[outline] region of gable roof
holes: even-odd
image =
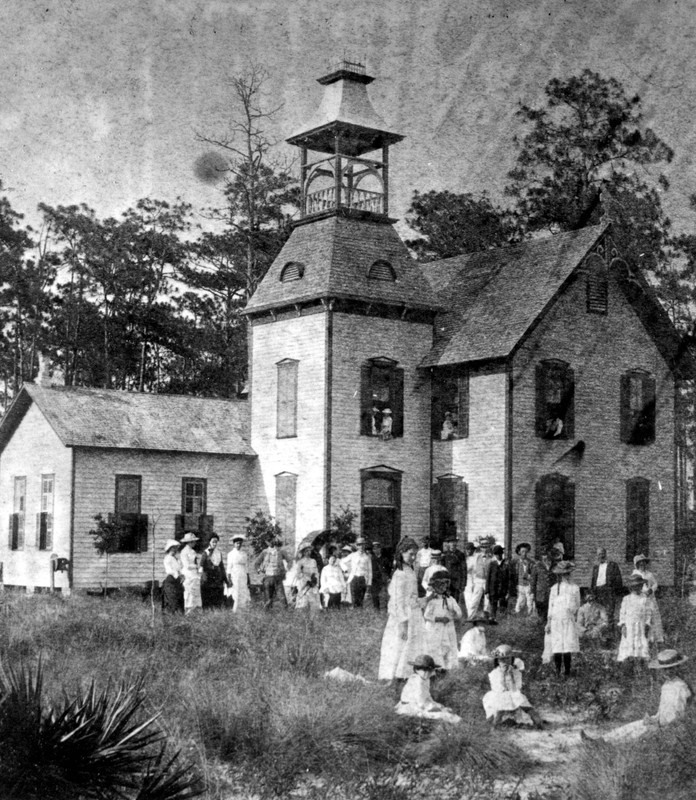
[[[498,248],[424,264],[422,270],[446,310],[437,315],[434,346],[420,366],[432,366],[506,358],[532,326],[588,252],[606,231],[607,225],[601,225],[563,233],[543,239],[530,240],[514,246]]]
[[[46,387],[26,382],[0,422],[0,452],[4,449],[31,404],[35,403],[64,445],[70,447],[90,447],[250,456],[255,456],[248,439],[249,411],[247,401],[143,393],[75,387]]]
[[[439,305],[435,293],[421,271],[421,267],[410,255],[406,247],[391,224],[350,217],[338,214],[295,226],[291,235],[246,306],[246,313],[252,313],[322,298],[339,298],[353,300],[364,300],[419,309],[435,310]],[[380,260],[389,262],[395,270],[396,281],[368,279],[369,266]],[[290,262],[300,262],[305,266],[302,279],[285,282],[280,280],[283,267]]]

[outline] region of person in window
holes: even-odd
[[[201,577],[200,556],[195,547],[200,539],[192,532],[186,532],[181,541],[182,547],[180,555],[184,579],[184,603],[185,613],[189,614],[194,610],[202,607],[201,588]]]
[[[380,680],[408,679],[409,675],[409,660],[413,660],[422,650],[423,628],[423,617],[418,595],[416,573],[413,566],[418,547],[413,539],[406,537],[396,546],[395,567],[388,589],[389,597],[388,616],[382,640],[378,676]]]
[[[382,419],[382,413],[378,406],[373,405],[371,413],[371,436],[379,436],[381,431]]]
[[[444,417],[440,437],[443,441],[456,439],[456,426],[452,412],[446,411]]]
[[[224,591],[227,580],[222,557],[219,547],[219,537],[215,534],[211,534],[207,547],[201,555],[200,561],[201,573],[201,595],[203,608],[218,608],[222,606],[224,601]]]
[[[559,581],[551,588],[546,631],[550,637],[550,646],[557,675],[561,674],[562,667],[566,678],[571,675],[571,666],[572,654],[579,652],[579,640],[576,619],[580,604],[580,588],[571,581],[570,577],[575,565],[569,561],[561,561],[552,569]]]
[[[564,425],[563,420],[558,416],[551,418],[547,421],[545,434],[547,438],[557,438],[562,436]]]
[[[349,572],[347,580],[349,585],[353,604],[355,608],[362,607],[365,595],[372,585],[372,560],[371,555],[366,552],[366,541],[363,537],[359,537],[356,541],[357,550],[350,555],[346,560],[349,566]]]
[[[168,539],[165,544],[164,568],[166,575],[162,584],[162,606],[163,612],[172,613],[184,613],[184,593],[183,584],[184,578],[182,565],[178,555],[182,544],[174,539]]]
[[[391,408],[385,408],[382,412],[382,417],[380,431],[380,438],[384,441],[392,440],[392,432],[393,422]]]
[[[658,588],[658,583],[653,573],[649,570],[650,560],[646,555],[641,554],[634,556],[634,570],[632,574],[641,576],[644,581],[642,592],[646,596],[651,616],[650,641],[651,645],[658,645],[664,642],[664,635],[660,612],[656,597],[656,593]]]
[[[244,547],[245,538],[241,533],[232,537],[232,548],[227,556],[227,575],[234,612],[238,613],[248,608],[250,601],[248,565],[248,557]]]

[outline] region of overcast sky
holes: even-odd
[[[195,178],[193,164],[206,148],[195,139],[196,132],[223,134],[231,103],[228,80],[252,60],[268,69],[269,104],[284,103],[274,134],[280,139],[295,131],[315,111],[323,89],[316,82],[331,61],[344,55],[366,61],[369,73],[377,79],[370,89],[374,105],[387,123],[408,138],[392,150],[393,213],[403,217],[413,189],[489,190],[497,200],[514,157],[512,137],[520,129],[514,117],[517,101],[540,102],[545,84],[551,77],[567,77],[587,67],[623,81],[629,92],[641,94],[648,123],[677,150],[674,164],[667,170],[673,185],[664,200],[678,227],[689,228],[696,217],[686,210],[689,193],[696,191],[693,154],[696,148],[696,0],[567,0],[300,0],[243,2],[232,0],[5,0],[0,7],[2,79],[0,83],[0,175],[13,206],[34,221],[36,204],[87,203],[101,215],[119,214],[142,196],[173,200],[178,194],[198,208],[218,202],[218,192]]]

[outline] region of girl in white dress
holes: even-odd
[[[414,660],[423,650],[423,614],[418,598],[417,576],[413,565],[418,548],[417,542],[407,536],[398,544],[395,560],[395,568],[388,589],[389,596],[387,621],[382,640],[378,677],[382,680],[408,679],[411,673],[408,662]]]
[[[428,593],[425,599],[425,605],[423,613],[424,623],[424,650],[441,664],[444,670],[450,670],[456,667],[458,654],[455,621],[461,619],[462,611],[456,600],[449,593],[450,582],[448,570],[442,568],[432,573],[428,583]]]
[[[460,717],[441,704],[434,701],[430,693],[430,683],[431,679],[439,667],[430,655],[421,655],[410,663],[413,668],[413,673],[407,681],[402,690],[399,703],[395,707],[396,714],[443,721],[456,724],[462,721]]]
[[[184,579],[184,604],[185,614],[189,614],[195,609],[202,607],[201,590],[201,577],[200,556],[192,546],[200,539],[194,534],[188,531],[181,540],[183,546],[179,556]]]
[[[487,720],[496,726],[504,722],[542,727],[543,723],[540,717],[522,691],[522,673],[524,669],[524,662],[518,658],[513,658],[513,651],[509,645],[500,644],[494,652],[494,668],[488,675],[491,688],[483,697],[482,701]]]
[[[570,580],[570,575],[575,565],[569,561],[562,560],[552,570],[558,577],[558,582],[550,590],[547,624],[546,633],[550,635],[550,645],[557,675],[560,675],[562,666],[566,677],[570,676],[572,654],[579,652],[579,640],[576,622],[577,613],[580,607],[580,588]]]
[[[617,661],[622,662],[629,658],[647,661],[649,657],[649,642],[648,638],[652,622],[652,610],[647,595],[643,593],[644,580],[641,575],[633,573],[629,578],[627,584],[630,593],[623,598],[620,610],[619,623],[621,638],[617,657]]]
[[[492,660],[488,650],[485,629],[488,624],[495,624],[481,612],[477,612],[475,616],[467,621],[473,626],[463,635],[460,645],[459,658],[465,660],[469,663],[474,664]]]
[[[651,644],[660,645],[664,640],[664,636],[660,613],[656,598],[656,592],[658,588],[658,583],[654,575],[649,569],[650,559],[642,553],[634,557],[634,572],[631,574],[638,574],[644,579],[643,592],[647,598],[651,616],[651,627],[649,640]]]
[[[232,537],[233,549],[227,554],[227,575],[230,586],[229,594],[233,601],[233,612],[239,612],[244,610],[250,605],[250,595],[248,583],[248,556],[243,547],[245,539],[243,535],[239,534]]]

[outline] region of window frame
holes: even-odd
[[[360,523],[362,536],[370,536],[372,540],[377,535],[368,529],[366,523],[368,514],[366,509],[373,509],[388,510],[393,516],[391,522],[393,527],[392,536],[393,541],[382,541],[383,546],[389,548],[395,547],[401,536],[402,486],[403,473],[399,470],[384,466],[360,469]],[[393,502],[389,504],[365,504],[365,486],[368,481],[373,479],[391,481]]]
[[[26,496],[27,478],[25,474],[24,476],[14,476],[13,481],[13,512],[10,517],[8,536],[9,540],[9,549],[13,551],[24,550],[25,546],[26,512]]]
[[[657,425],[656,390],[656,380],[649,371],[638,368],[633,368],[625,371],[621,376],[620,395],[620,440],[626,444],[638,446],[650,445],[655,442]],[[634,381],[640,381],[642,404],[640,408],[632,408],[633,389]]]
[[[194,515],[203,516],[207,515],[207,479],[198,477],[182,477],[181,500],[181,512],[183,516]],[[189,495],[186,494],[187,485],[193,485],[200,484],[202,488],[201,501],[202,508],[200,511],[188,510],[186,505]],[[191,499],[195,499],[195,495],[191,495]]]
[[[146,552],[148,543],[148,516],[142,514],[142,475],[124,474],[115,474],[115,490],[113,519],[122,526],[122,535],[118,552],[128,554]],[[120,485],[128,481],[134,481],[137,485],[137,511],[130,510],[124,511],[119,508],[121,496]]]
[[[549,533],[549,527],[558,529],[555,535],[560,538],[562,529],[565,558],[570,559],[574,557],[576,544],[575,495],[575,483],[570,477],[561,473],[556,472],[543,474],[536,480],[534,501],[535,517],[535,547],[539,554],[552,546],[553,530]],[[552,515],[543,512],[549,507],[546,501],[550,493],[548,487],[552,488],[559,493],[562,502],[560,506],[555,506],[556,512]],[[560,526],[553,524],[554,520],[560,522]]]
[[[298,399],[299,367],[299,360],[287,358],[276,363],[276,439],[297,438]]]
[[[436,441],[448,441],[468,438],[469,434],[470,384],[470,374],[468,369],[452,368],[433,370],[431,378],[431,438]],[[443,428],[446,412],[451,413],[454,421],[455,431],[451,437],[443,438]],[[447,386],[452,387],[456,384],[456,402],[448,402]]]
[[[548,440],[567,440],[575,438],[575,377],[574,370],[569,363],[559,359],[544,359],[536,364],[535,379],[536,407],[535,432],[537,437]],[[557,402],[550,401],[548,397],[552,379],[559,379],[561,396]],[[562,423],[562,429],[560,433],[554,433],[551,426],[556,419],[560,419]]]
[[[53,529],[54,509],[55,487],[55,473],[42,473],[40,478],[41,482],[41,491],[40,510],[37,516],[37,546],[39,550],[43,551],[52,549],[53,543]],[[50,480],[51,484],[51,491],[46,493],[45,484]]]
[[[641,554],[649,555],[650,535],[650,480],[641,476],[637,476],[626,480],[626,562],[632,562],[635,555]]]
[[[384,441],[404,437],[404,370],[394,359],[380,356],[368,359],[360,365],[360,435]],[[387,398],[383,400],[375,397],[376,376],[378,371],[386,374],[388,387]],[[382,429],[383,410],[390,408],[392,423],[390,434],[383,434]]]

